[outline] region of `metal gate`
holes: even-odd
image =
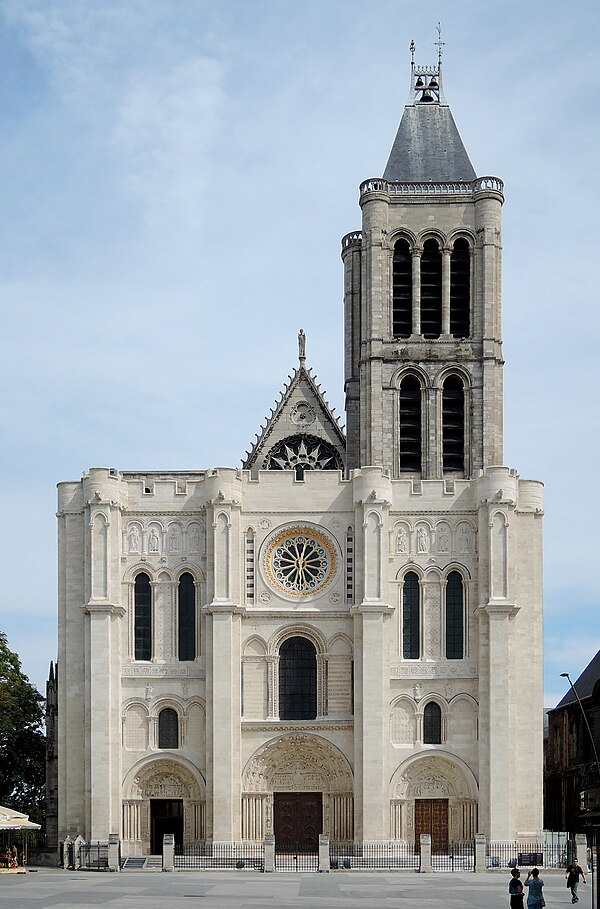
[[[276,845],[275,854],[275,870],[283,872],[318,872],[319,861],[318,851],[302,846],[286,845],[279,851]]]
[[[432,854],[431,859],[431,863],[433,871],[460,871],[475,872],[475,847],[474,840],[450,843],[445,853]]]

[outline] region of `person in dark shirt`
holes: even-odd
[[[512,877],[509,882],[508,891],[510,895],[510,909],[523,909],[523,904],[524,896],[523,885],[519,878],[520,878],[520,870],[514,867],[511,872]]]
[[[571,864],[567,868],[565,874],[567,881],[567,887],[571,890],[572,898],[572,903],[576,903],[579,899],[577,893],[579,881],[579,877],[582,877],[584,883],[586,883],[586,879],[582,868],[579,864],[576,856],[574,856]]]

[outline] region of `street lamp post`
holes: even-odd
[[[600,830],[596,829],[593,840],[592,857],[592,875],[595,871],[596,882],[592,881],[592,908],[596,905],[600,905],[600,876],[598,873],[598,848],[599,844],[598,839]],[[574,694],[582,714],[591,743],[595,761],[597,773],[600,779],[600,764],[595,742],[589,722],[583,706],[575,686],[571,679],[569,674],[565,672],[559,675],[567,679]]]

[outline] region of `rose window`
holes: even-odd
[[[333,543],[325,533],[306,527],[294,527],[276,533],[268,543],[265,552],[264,568],[268,580],[277,591],[294,598],[308,595],[319,592],[329,584],[335,573],[336,561]]]
[[[341,469],[342,465],[340,457],[335,448],[325,440],[310,436],[299,435],[286,438],[278,443],[268,456],[266,462],[267,469],[274,470],[295,470],[298,479],[302,479],[305,470],[332,470]]]

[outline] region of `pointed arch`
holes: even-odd
[[[408,338],[412,332],[413,279],[412,274],[412,254],[410,244],[406,238],[400,237],[395,241],[392,262],[392,336],[397,337]]]
[[[422,443],[423,431],[423,385],[420,379],[412,372],[407,374],[400,380],[399,395],[399,465],[400,473],[421,473],[423,462],[423,447]]]

